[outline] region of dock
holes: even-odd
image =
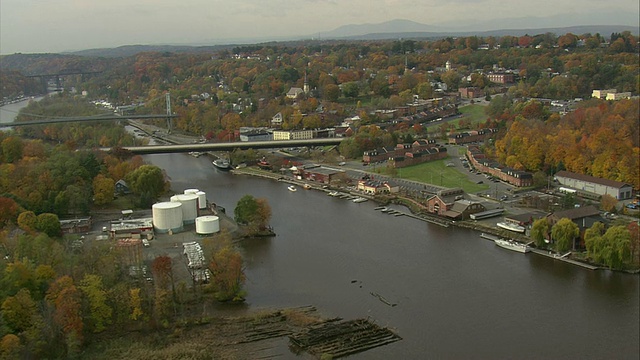
[[[569,253],[562,255],[547,251],[539,249],[533,249],[532,247],[532,252],[539,255],[554,259],[565,262],[570,264],[575,265],[591,270],[596,270],[600,269],[600,267],[592,265],[578,261],[568,258]]]

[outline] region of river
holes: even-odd
[[[288,191],[285,183],[226,173],[213,168],[208,157],[195,158],[184,154],[145,155],[146,160],[166,170],[175,191],[197,188],[206,192],[210,200],[227,208],[227,213],[232,215],[235,204],[245,194],[267,199],[272,209],[272,225],[278,235],[272,238],[246,241],[242,244],[246,262],[248,304],[255,308],[315,305],[324,316],[350,319],[368,317],[378,324],[395,330],[404,340],[352,356],[355,359],[470,359],[503,359],[508,358],[529,359],[638,359],[640,352],[640,280],[637,276],[601,270],[593,271],[532,254],[524,255],[499,248],[473,231],[457,228],[444,228],[405,217],[395,217],[374,210],[374,202],[356,203],[327,196],[321,192],[310,190]],[[378,294],[395,306],[390,306],[371,294]]]
[[[44,97],[42,96],[38,97],[33,98],[35,99],[28,98],[22,101],[2,106],[0,106],[0,123],[9,123],[14,121],[18,114],[20,110],[28,105],[30,100],[39,101]]]

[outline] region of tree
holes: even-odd
[[[44,213],[37,216],[37,220],[36,227],[37,230],[45,233],[50,237],[57,237],[61,236],[62,230],[61,232],[61,227],[59,219],[56,214],[48,213]]]
[[[32,326],[32,319],[36,312],[37,311],[36,304],[32,298],[29,290],[25,288],[21,288],[15,296],[8,297],[2,304],[1,308],[2,310],[2,317],[13,333],[20,333],[26,330]]]
[[[19,210],[20,212],[20,206],[13,199],[6,197],[0,197],[0,225],[7,225],[5,224],[16,222],[18,215]]]
[[[164,175],[162,171],[159,167],[152,165],[143,165],[132,172],[128,174],[125,178],[134,194],[141,196],[147,195],[152,200],[157,199],[166,189],[168,185],[165,181]]]
[[[342,84],[342,92],[346,98],[354,98],[358,96],[360,90],[358,84],[355,82],[347,82],[349,83]]]
[[[97,275],[87,274],[80,283],[79,287],[88,303],[90,316],[89,315],[90,324],[96,334],[97,333],[104,331],[107,324],[111,323],[112,309],[107,303],[107,297],[101,277]]]
[[[0,359],[16,359],[20,358],[20,353],[21,347],[20,338],[13,334],[7,334],[0,339]]]
[[[245,295],[242,288],[246,278],[244,273],[242,257],[238,251],[232,246],[230,233],[224,232],[219,234],[207,244],[205,246],[210,254],[210,258],[209,269],[212,274],[212,278],[208,288],[212,291],[217,300],[222,301],[242,301]]]
[[[616,209],[617,202],[616,198],[608,194],[606,194],[601,196],[600,205],[601,209],[607,212],[611,212]]]
[[[579,236],[579,229],[577,225],[567,218],[562,218],[554,225],[551,230],[552,238],[554,242],[556,251],[561,253],[567,251],[573,247],[573,243],[575,238]]]
[[[533,223],[530,236],[534,240],[536,247],[541,248],[545,246],[548,238],[549,230],[549,223],[546,217],[536,220]]]
[[[140,288],[134,288],[129,290],[130,306],[131,313],[129,317],[133,320],[137,320],[144,314],[142,308],[142,300],[140,294]]]
[[[108,204],[112,202],[114,198],[115,186],[114,180],[103,175],[99,174],[94,178],[93,183],[94,204],[99,206]]]
[[[4,162],[13,163],[21,159],[23,150],[24,144],[21,138],[15,136],[11,136],[6,138],[2,141],[1,146],[2,154],[4,158]]]
[[[327,84],[323,89],[323,95],[326,100],[333,102],[337,101],[340,96],[340,89],[337,85],[333,84]]]
[[[65,341],[67,344],[67,351],[72,352],[76,347],[78,343],[82,343],[83,329],[83,325],[81,309],[81,300],[80,293],[75,286],[71,277],[66,275],[57,279],[48,290],[45,298],[48,303],[54,307],[53,319],[55,324],[59,326],[65,336]]]

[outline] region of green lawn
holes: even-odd
[[[489,186],[485,184],[477,184],[468,180],[467,174],[461,172],[452,167],[445,166],[449,160],[445,159],[421,164],[409,167],[403,168],[397,170],[398,177],[405,179],[451,188],[458,187],[462,187],[466,193],[475,193],[489,189]]]
[[[470,105],[459,108],[460,113],[464,116],[461,118],[450,122],[458,127],[459,120],[465,119],[469,121],[473,124],[480,122],[486,122],[487,116],[485,113],[485,106],[479,105]]]

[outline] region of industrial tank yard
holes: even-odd
[[[114,241],[119,253],[119,263],[131,277],[153,281],[149,265],[157,256],[169,256],[172,260],[174,275],[180,281],[184,281],[188,284],[194,283],[207,282],[209,278],[206,268],[207,263],[200,245],[202,240],[223,230],[233,234],[237,233],[237,226],[233,220],[226,216],[223,209],[207,201],[206,193],[197,189],[186,189],[184,193],[171,196],[169,201],[163,201],[153,204],[150,210],[131,211],[127,210],[111,214],[111,218],[121,215],[118,220],[109,220],[105,223],[96,222],[94,229],[102,229],[102,234],[95,236],[95,241]],[[103,213],[102,218],[110,217]],[[200,259],[199,263],[193,259]]]

